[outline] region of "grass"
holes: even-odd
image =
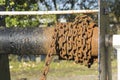
[[[48,76],[52,76],[55,77],[53,76],[62,77],[60,76],[64,77],[68,76],[81,75],[98,75],[98,65],[99,64],[95,63],[90,67],[92,68],[87,68],[86,66],[78,64],[76,64],[72,61],[61,61],[59,62],[52,62],[50,66],[50,73],[49,71]],[[40,76],[40,75],[42,71],[44,66],[44,62],[38,62],[40,63],[32,62],[23,62],[11,61],[10,64],[10,71],[13,76],[20,77],[24,75],[32,76],[36,77],[34,76]],[[118,61],[114,60],[112,62],[112,72],[115,73],[117,72],[117,66],[116,68],[117,64],[117,62]]]
[[[58,76],[63,75],[61,76],[66,76],[71,74],[78,75],[87,75],[92,73],[93,71],[95,75],[96,74],[97,74],[96,70],[97,72],[97,67],[96,69],[97,65],[95,63],[91,68],[87,68],[86,66],[78,64],[73,63],[75,62],[69,61],[62,61],[59,63],[52,63],[51,66],[51,70],[50,71],[54,73],[55,76],[57,75]],[[59,73],[61,74],[55,74],[56,73],[60,72]],[[89,69],[90,69],[90,70],[89,71]]]
[[[112,66],[112,72],[115,73],[117,72],[117,61],[118,60],[114,59],[111,64]]]

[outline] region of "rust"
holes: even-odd
[[[92,42],[92,56],[98,56],[98,27],[95,27],[93,31]]]
[[[55,32],[54,34],[55,38],[51,41],[56,44],[52,44],[56,47],[54,48],[58,54],[61,60],[62,59],[69,60],[73,60],[77,63],[83,64],[89,67],[97,60],[98,48],[98,28],[96,24],[92,22],[94,21],[89,17],[85,15],[85,16],[80,17],[76,17],[75,21],[72,23],[61,23],[57,24],[55,28]],[[51,64],[47,64],[50,63],[52,58],[51,56],[53,55],[52,50],[53,52],[52,46],[51,49],[49,51],[50,51],[47,55],[46,61],[45,64],[45,71],[44,69],[43,74],[41,78],[39,79],[42,80],[46,80],[46,77],[49,70],[48,69],[50,65]]]
[[[79,16],[75,18],[74,22],[68,23],[57,23],[55,27],[39,28],[4,28],[0,29],[0,53],[4,53],[21,54],[47,54],[45,65],[42,76],[40,79],[41,80],[46,80],[47,72],[48,74],[50,64],[53,56],[55,54],[59,55],[59,59],[68,60],[72,60],[76,62],[77,63],[83,64],[89,67],[96,61],[97,61],[98,49],[98,27],[96,23],[88,16],[86,15],[82,15],[84,16]]]
[[[97,43],[97,39],[95,38],[98,38],[96,29],[98,29],[97,25],[93,22],[92,18],[91,18],[86,15],[80,17],[79,16],[75,18],[75,21],[71,23],[61,23],[57,24],[57,31],[58,37],[57,35],[58,39],[57,44],[59,45],[58,49],[56,51],[58,52],[60,59],[73,60],[77,63],[84,63],[89,67],[91,66],[94,60],[93,61],[94,57],[92,56],[97,56],[97,47],[99,45],[95,43]]]

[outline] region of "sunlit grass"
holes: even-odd
[[[87,75],[92,73],[93,74],[97,74],[98,73],[97,70],[97,63],[95,63],[95,64],[90,67],[92,68],[86,68],[88,67],[83,65],[77,64],[76,64],[72,61],[62,61],[58,62],[52,62],[50,66],[50,75],[56,75],[54,76],[58,75],[57,76],[63,75],[66,76],[70,74],[76,74],[83,75]],[[11,72],[17,72],[15,73],[19,72],[18,73],[24,72],[28,72],[29,74],[29,72],[40,71],[41,72],[44,66],[44,62],[38,62],[40,63],[32,62],[14,62],[16,61],[12,62],[11,60],[10,64],[10,68]],[[60,74],[57,74],[58,73]]]
[[[78,64],[76,64],[72,61],[62,61],[58,62],[52,62],[50,66],[50,73],[49,71],[48,76],[56,76],[60,77],[63,76],[61,77],[68,76],[83,75],[98,75],[98,63],[94,63],[91,67],[92,68],[87,68],[86,66]],[[23,62],[11,61],[10,64],[10,69],[11,73],[15,75],[19,75],[19,76],[24,73],[26,75],[33,76],[40,75],[42,71],[45,64],[44,62],[38,62],[40,63],[34,62]],[[113,60],[112,63],[112,72],[115,72],[113,73],[117,72],[117,64],[116,60]]]
[[[115,73],[117,72],[117,60],[116,59],[112,61],[112,72]]]

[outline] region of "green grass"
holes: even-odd
[[[115,73],[117,72],[117,60],[115,59],[113,60],[111,66],[112,64],[112,72]]]
[[[50,72],[47,74],[50,76],[56,76],[60,77],[63,76],[67,76],[82,75],[98,75],[98,65],[99,64],[95,63],[90,67],[92,68],[87,68],[86,66],[78,64],[76,64],[72,61],[62,61],[58,62],[52,62],[50,66]],[[11,61],[10,64],[10,70],[12,74],[18,76],[19,74],[19,76],[23,74],[24,73],[26,75],[33,76],[40,75],[40,74],[42,71],[44,66],[44,62],[38,62],[40,63],[32,62],[23,62]],[[112,62],[112,69],[113,73],[116,73],[117,71],[117,66],[116,68],[117,64],[117,62],[118,61],[114,60]]]
[[[91,68],[87,68],[86,66],[78,64],[73,63],[75,62],[69,61],[62,61],[59,63],[52,63],[51,66],[51,71],[50,69],[51,73],[55,73],[53,75],[57,76],[55,75],[60,76],[60,75],[64,76],[71,75],[71,74],[78,75],[87,75],[92,73],[95,74],[97,74],[97,66],[95,63]],[[60,73],[61,74],[56,74],[56,73]],[[94,72],[95,73],[93,73],[93,72]]]

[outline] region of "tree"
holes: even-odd
[[[120,1],[119,0],[115,0],[115,2],[111,2],[110,5],[111,13],[114,18],[116,18],[116,21],[117,23],[120,22]]]
[[[77,9],[75,10],[80,9],[92,9],[97,8],[97,0],[27,0],[25,1],[21,0],[23,1],[19,0],[7,0],[7,10],[10,11],[31,11],[46,10],[70,10]],[[8,16],[6,19],[7,24],[5,25],[8,27],[31,27],[35,26],[34,27],[39,25],[40,23],[39,24],[39,19],[48,18],[52,18],[50,19],[54,18],[54,23],[58,20],[59,16],[62,16],[60,15],[46,15],[42,16],[44,15],[36,16],[30,16],[26,15],[28,16]],[[70,21],[70,19],[72,16],[74,19],[75,15],[73,14],[71,15],[67,15],[66,19],[67,17]],[[94,8],[93,6],[94,4]]]
[[[38,16],[31,16],[25,15],[27,16],[7,16],[6,19],[6,26],[9,27],[24,27],[28,26],[29,27],[38,26],[39,25]],[[25,1],[21,0],[23,1],[19,0],[7,0],[7,3],[6,8],[7,6],[6,10],[9,11],[27,11],[34,10],[34,11],[38,10],[38,7],[35,0],[29,0]]]
[[[96,9],[98,8],[97,4],[97,0],[25,0],[27,1],[19,0],[6,0],[7,8],[6,10],[9,11],[31,11],[46,10],[71,10],[75,9],[73,10],[88,9]],[[28,27],[26,26],[30,27],[37,26],[40,24],[39,21],[40,18],[53,18],[53,16],[55,20],[53,21],[55,22],[57,21],[60,15],[48,15],[50,16],[46,15],[42,16],[43,15],[39,16],[31,16],[25,15],[27,16],[7,16],[6,19],[7,25],[5,26],[10,27]],[[73,15],[67,15],[67,17],[66,17],[66,14],[65,17],[68,18],[69,20],[72,16],[73,18],[77,15],[75,14],[71,14]],[[2,1],[0,2],[4,2],[5,4],[5,0],[4,0]]]
[[[45,10],[75,10],[90,9],[97,9],[98,7],[98,5],[97,0],[39,0],[39,4],[40,6],[44,6]],[[56,19],[57,21],[60,16],[64,16],[67,18],[68,18],[71,22],[70,18],[72,17],[73,18],[77,15],[73,14],[71,15],[67,15],[68,16],[67,17],[66,16],[66,15],[60,15],[56,15]]]
[[[119,15],[120,9],[120,4],[119,6],[120,2],[119,0],[112,0],[114,1],[111,0],[111,2],[109,2],[109,8],[111,12],[110,12],[109,16],[110,20],[110,24],[112,24],[111,31],[112,29],[112,34],[117,34],[118,33],[119,35],[120,31],[120,26],[119,28],[120,24],[120,13]]]

